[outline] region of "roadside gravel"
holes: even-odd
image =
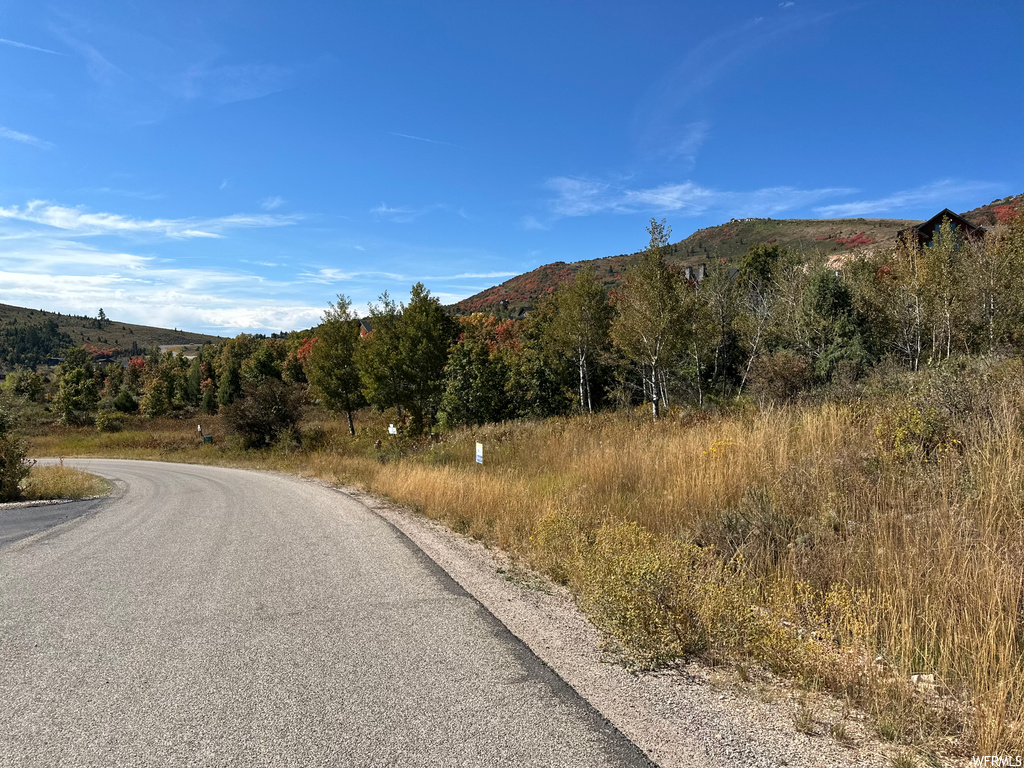
[[[898,750],[874,737],[860,714],[844,713],[842,703],[828,696],[801,691],[786,682],[759,671],[746,683],[731,669],[713,669],[694,662],[678,670],[635,674],[608,660],[599,631],[585,618],[567,590],[517,566],[504,554],[401,507],[352,487],[341,492],[359,501],[402,532],[627,737],[662,768],[724,767],[779,768],[836,768],[888,766]],[[798,732],[793,715],[803,706],[813,714],[812,733]],[[830,735],[832,724],[843,720],[847,738],[843,744]]]

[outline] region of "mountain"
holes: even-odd
[[[157,346],[191,346],[220,342],[222,338],[210,335],[125,323],[109,319],[101,321],[89,317],[50,312],[0,304],[0,370],[9,370],[16,367],[33,367],[51,357],[59,357],[68,346],[84,346],[99,358],[137,354]]]
[[[742,257],[752,245],[762,243],[776,244],[808,255],[863,254],[878,246],[892,243],[900,230],[921,222],[896,219],[786,219],[748,218],[734,219],[727,223],[698,230],[686,238],[668,247],[665,257],[669,262],[681,266],[695,266],[717,259],[735,261]],[[561,283],[588,267],[608,290],[618,285],[625,270],[636,254],[621,254],[569,263],[559,262],[544,265],[458,302],[453,308],[459,313],[488,312],[500,315],[513,314],[521,308],[531,306]],[[1000,199],[961,215],[979,226],[992,226],[1010,207],[1024,204],[1024,194]]]

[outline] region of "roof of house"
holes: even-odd
[[[930,241],[936,231],[945,219],[949,220],[954,227],[969,237],[985,231],[983,227],[976,226],[951,210],[945,208],[927,221],[900,231],[897,237],[902,237],[907,234],[915,232],[922,241]]]

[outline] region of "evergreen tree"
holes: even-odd
[[[361,383],[356,363],[356,353],[360,340],[360,325],[351,310],[351,301],[345,296],[339,294],[337,303],[331,303],[323,316],[321,324],[314,330],[314,340],[305,362],[305,373],[314,393],[328,410],[346,413],[350,435],[355,435],[353,412],[361,403]]]

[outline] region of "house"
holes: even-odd
[[[364,338],[370,334],[373,330],[371,322],[367,319],[359,319],[359,334],[361,338]]]
[[[942,224],[943,220],[948,218],[954,229],[960,232],[967,238],[982,236],[985,231],[983,227],[975,226],[965,219],[947,208],[943,210],[924,223],[901,230],[897,235],[898,239],[910,238],[912,243],[915,237],[920,246],[930,246],[933,241],[935,233]]]
[[[684,273],[685,279],[688,281],[693,281],[699,285],[704,279],[706,275],[706,264],[703,263],[695,267],[691,266],[685,266]]]

